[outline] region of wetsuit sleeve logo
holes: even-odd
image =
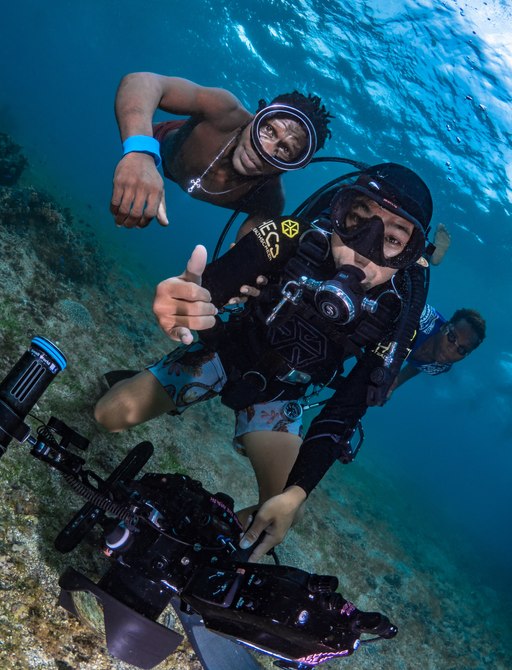
[[[283,234],[289,238],[294,238],[299,232],[299,223],[290,219],[286,219],[281,222],[281,229]]]
[[[271,261],[275,259],[279,255],[280,245],[279,246],[280,239],[277,227],[277,225],[274,220],[267,220],[252,230],[264,249],[267,256],[267,258]]]
[[[279,222],[270,218],[251,230],[263,248],[267,257],[270,261],[274,261],[279,255],[283,248],[287,249],[296,246],[287,244],[283,237],[292,239],[300,233],[300,226],[299,222],[289,219],[285,219]]]

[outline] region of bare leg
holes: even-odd
[[[253,467],[257,480],[259,496],[258,504],[244,509],[237,513],[242,523],[245,523],[249,516],[268,499],[282,492],[284,488],[289,474],[298,454],[303,439],[291,433],[267,431],[255,431],[244,435],[238,438],[244,447]],[[302,513],[296,517],[296,521],[301,517]]]
[[[111,432],[119,432],[159,416],[176,408],[174,404],[162,386],[150,372],[144,370],[133,377],[119,382],[112,387],[96,404],[94,415],[97,422]]]

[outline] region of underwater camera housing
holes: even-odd
[[[167,606],[178,599],[183,613],[200,615],[207,629],[273,657],[280,668],[308,669],[333,658],[351,655],[361,644],[396,636],[397,630],[382,613],[362,611],[336,591],[337,577],[312,574],[294,567],[248,563],[249,550],[244,552],[237,546],[242,527],[233,510],[233,500],[224,493],[210,494],[199,482],[180,474],[146,474],[136,478],[154,451],[149,441],[138,444],[106,480],[83,467],[86,462],[71,449],[86,450],[90,442],[53,416],[33,437],[24,419],[57,373],[66,367],[66,359],[55,345],[43,338],[34,338],[29,348],[0,385],[0,440],[3,454],[11,438],[32,445],[31,454],[63,473],[67,483],[87,501],[55,539],[55,548],[64,553],[74,549],[96,524],[103,528],[104,549],[112,564],[97,584],[70,567],[60,576],[61,595],[58,603],[77,616],[73,593],[89,592],[102,604],[108,650],[113,656],[141,668],[151,668],[164,660],[182,641],[181,635],[155,621]]]

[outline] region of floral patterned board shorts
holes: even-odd
[[[227,379],[221,360],[216,353],[205,350],[200,343],[195,343],[187,347],[180,347],[153,365],[147,368],[156,378],[166,391],[176,406],[177,413],[181,414],[189,407],[219,395]],[[232,444],[237,452],[245,455],[245,451],[237,439],[248,432],[263,431],[286,432],[302,436],[302,413],[299,403],[294,400],[275,400],[252,405],[236,413],[235,437]]]
[[[296,401],[282,401],[277,400],[252,405],[247,408],[240,411],[236,412],[236,417],[235,436],[233,440],[233,446],[236,451],[242,455],[246,455],[243,445],[237,439],[247,433],[259,431],[271,431],[291,433],[302,437],[303,428],[302,421],[302,411],[297,418],[292,418],[296,411],[296,407],[301,407]],[[288,411],[291,407],[292,412]]]
[[[187,347],[179,347],[153,365],[147,368],[156,378],[163,387],[176,406],[176,411],[180,414],[190,407],[200,402],[208,400],[219,394],[227,380],[225,372],[219,357],[216,353],[205,350],[201,344],[195,343]]]

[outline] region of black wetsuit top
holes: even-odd
[[[229,378],[233,371],[238,371],[238,377],[250,370],[274,372],[274,379],[247,404],[275,399],[296,399],[304,395],[307,387],[280,382],[276,377],[293,368],[310,374],[312,383],[328,383],[336,370],[343,370],[343,360],[359,352],[358,361],[348,376],[337,380],[335,393],[312,423],[306,435],[286,486],[297,484],[309,494],[336,460],[346,453],[347,443],[368,406],[367,395],[371,372],[383,363],[382,358],[372,350],[390,334],[399,312],[399,301],[387,283],[371,290],[367,295],[374,298],[388,291],[392,305],[382,309],[380,320],[366,312],[347,326],[332,327],[307,303],[280,326],[267,327],[262,318],[243,317],[227,324],[219,322],[215,330],[202,332],[201,340],[219,353]],[[234,248],[206,268],[202,284],[210,290],[214,303],[219,307],[235,294],[243,283],[253,283],[257,274],[272,275],[274,284],[282,277],[288,260],[296,255],[301,228],[293,240],[285,239],[279,230],[279,219],[272,243],[278,243],[279,253],[268,255],[269,221],[241,239]],[[319,271],[324,271],[326,280],[334,275],[334,264],[330,260]],[[261,309],[264,316],[270,309],[256,300],[256,312]],[[395,279],[400,284],[400,272]]]

